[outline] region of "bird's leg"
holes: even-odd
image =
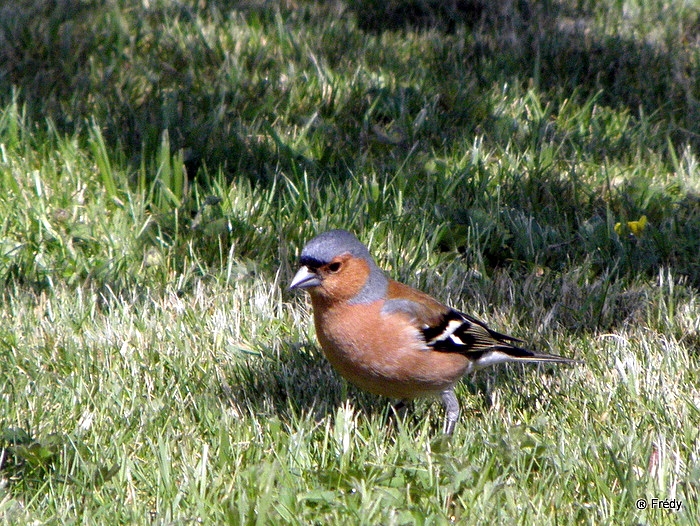
[[[448,388],[441,393],[442,402],[445,409],[446,415],[444,430],[445,435],[451,435],[453,433],[460,414],[460,410],[459,403],[454,393],[453,388]]]
[[[393,421],[398,421],[405,413],[408,408],[408,401],[404,399],[401,399],[397,401],[390,404],[390,411],[387,415],[386,419],[387,423]]]
[[[408,409],[408,405],[410,404],[410,400],[405,400],[407,399],[403,398],[402,399],[392,403],[391,406],[391,412],[389,415],[389,419],[395,418],[397,419],[402,417]]]
[[[406,410],[408,406],[407,401],[406,399],[401,399],[396,402],[391,404],[393,409],[395,413],[402,413]]]

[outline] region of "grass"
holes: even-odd
[[[700,156],[699,11],[691,2],[642,2],[456,3],[450,6],[428,0],[393,2],[172,3],[119,1],[107,3],[64,2],[50,9],[34,1],[0,8],[0,519],[3,524],[337,523],[384,524],[694,524],[700,513],[700,383],[697,374],[700,345]],[[443,413],[437,401],[419,400],[404,416],[394,417],[387,403],[348,386],[326,363],[315,339],[306,298],[286,292],[301,246],[316,233],[335,226],[355,230],[391,276],[421,288],[540,349],[586,361],[579,367],[498,367],[465,379],[457,389],[464,413],[451,441],[439,435]],[[683,502],[680,512],[651,508],[654,498]]]

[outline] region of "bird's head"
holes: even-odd
[[[388,282],[382,271],[377,267],[368,250],[352,233],[344,230],[332,230],[321,234],[309,241],[302,251],[300,259],[300,267],[288,289],[307,289],[313,298],[326,301],[347,301],[351,303],[364,303],[378,300],[384,297]]]

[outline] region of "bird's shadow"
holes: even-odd
[[[333,419],[343,405],[349,402],[355,412],[371,421],[383,422],[390,431],[398,425],[417,429],[423,426],[425,418],[429,418],[431,431],[437,434],[443,427],[444,411],[438,397],[417,400],[402,404],[397,401],[367,393],[347,383],[329,364],[318,347],[311,343],[286,342],[276,351],[253,355],[231,362],[231,366],[221,371],[221,398],[240,415],[253,415],[261,419],[275,417],[287,423],[308,419],[318,425],[329,418]],[[478,418],[492,408],[494,387],[516,390],[527,380],[528,374],[525,367],[514,366],[493,368],[465,377],[456,388],[463,410],[463,418]],[[535,404],[542,396],[541,392],[534,394],[530,388],[519,397],[516,403],[524,408]],[[554,371],[554,366],[546,369]]]
[[[275,416],[285,421],[293,421],[303,415],[318,423],[335,413],[344,400],[344,394],[350,394],[363,411],[376,412],[382,405],[377,398],[355,390],[346,384],[325,359],[319,349],[310,343],[285,342],[277,349],[246,356],[232,362],[231,366],[221,371],[222,396],[239,414],[252,414],[262,418]]]

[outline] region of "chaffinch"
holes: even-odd
[[[534,352],[515,345],[522,340],[496,332],[479,320],[446,306],[424,293],[388,278],[375,263],[366,247],[352,233],[342,230],[331,230],[313,238],[302,250],[300,261],[301,266],[290,284],[290,289],[306,289],[311,297],[316,333],[325,355],[334,368],[351,383],[371,393],[404,400],[423,396],[440,394],[446,413],[444,432],[452,435],[461,409],[454,393],[454,385],[466,374],[489,365],[507,362],[553,362],[572,363],[576,361],[556,355]]]

